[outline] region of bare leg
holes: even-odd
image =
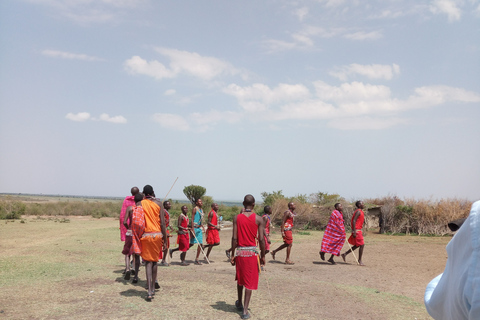
[[[140,257],[139,255],[135,255],[134,257],[135,265],[135,271],[134,280],[133,278],[132,283],[137,283],[138,281],[138,275],[140,264]]]
[[[146,276],[148,289],[148,293],[147,300],[151,299],[153,296],[154,289],[153,280],[153,262],[149,261],[146,261],[146,267],[145,265],[146,272]]]
[[[243,286],[241,286],[237,284],[237,296],[238,300],[236,301],[235,305],[238,310],[243,310],[242,300],[243,296]]]
[[[160,287],[157,281],[157,274],[158,268],[158,264],[159,263],[155,262],[153,264],[152,272],[154,285],[154,289],[159,289]],[[153,292],[154,294],[154,291]]]
[[[322,260],[324,261],[325,259],[325,253],[321,251],[319,252],[321,259]]]
[[[128,272],[130,271],[130,260],[128,255],[125,255],[125,267],[126,265],[125,271]]]
[[[334,256],[333,253],[328,261],[329,262],[334,265],[335,264],[336,264],[334,260]]]
[[[181,265],[186,266],[187,264],[185,262],[186,252],[182,252],[180,255],[181,263]]]
[[[162,265],[168,265],[166,261],[166,257],[168,252],[169,252],[169,248],[168,247],[164,250],[163,251],[163,258],[161,262]]]
[[[360,266],[364,266],[365,265],[362,261],[363,252],[364,248],[364,245],[361,245],[359,248],[359,259],[358,261]]]
[[[131,273],[130,270],[131,269],[130,264],[130,259],[129,255],[125,255],[125,261],[126,267],[125,269],[124,280],[127,280],[127,282],[130,278]]]
[[[198,244],[196,258],[195,260],[198,261],[201,251],[201,246],[200,248],[201,244]]]
[[[289,244],[283,243],[281,246],[271,252],[271,254],[274,261],[275,259],[275,255],[278,251],[282,250],[290,245],[287,245]]]
[[[290,244],[287,246],[286,261],[287,262],[291,262],[290,257],[291,250],[292,246],[292,244]]]
[[[213,246],[208,246],[208,249],[206,255],[208,259]]]
[[[341,255],[345,263],[346,261],[346,256],[353,251],[358,248],[357,246],[353,246],[352,249],[350,249],[344,253],[342,254]]]
[[[248,313],[248,308],[250,300],[252,294],[252,290],[246,289],[245,290],[245,295],[243,309],[243,315],[249,314]]]

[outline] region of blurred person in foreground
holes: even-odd
[[[464,319],[480,319],[480,201],[476,201],[472,206],[470,213],[468,217],[448,244],[446,248],[448,256],[444,272],[435,278],[428,284],[425,292],[424,301],[428,313],[436,320],[451,319],[459,320]],[[453,230],[449,223],[449,227]]]
[[[344,244],[346,238],[346,234],[344,224],[343,211],[343,207],[341,203],[336,203],[334,206],[335,210],[331,214],[329,221],[325,230],[321,245],[321,250],[319,253],[322,260],[325,260],[325,253],[330,253],[332,257],[327,261],[332,264],[337,264],[334,260],[334,255],[339,256],[342,248]]]
[[[257,290],[260,270],[260,265],[265,265],[265,246],[264,233],[265,227],[264,220],[253,211],[255,204],[255,198],[249,194],[244,197],[243,203],[245,210],[233,218],[233,223],[232,242],[232,255],[231,262],[236,268],[237,291],[238,299],[235,303],[237,310],[242,311],[241,319],[250,319],[250,314],[248,308],[252,292],[252,290]],[[256,239],[258,239],[260,250],[260,257],[258,257],[258,252],[256,246]],[[243,292],[245,287],[245,295],[242,304]]]

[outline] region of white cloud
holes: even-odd
[[[153,115],[153,120],[158,123],[163,127],[169,129],[171,129],[181,131],[188,131],[190,127],[186,119],[180,115],[167,113],[157,113]]]
[[[342,37],[347,39],[359,41],[366,40],[375,40],[383,37],[383,33],[380,30],[367,32],[368,31],[360,31],[352,32],[351,30],[344,28],[324,28],[316,26],[305,26],[300,31],[291,33],[290,35],[291,39],[290,41],[271,39],[265,40],[263,43],[266,48],[268,53],[274,53],[282,51],[297,49],[307,49],[315,46],[315,38],[321,38],[326,39],[336,37]]]
[[[229,85],[224,92],[237,98],[244,112],[255,115],[256,119],[267,121],[275,121],[293,119],[305,121],[328,119],[340,119],[361,116],[390,118],[398,120],[385,122],[389,126],[399,123],[398,114],[410,109],[427,108],[450,102],[480,102],[480,95],[463,89],[445,86],[428,86],[416,88],[411,96],[404,100],[393,98],[390,87],[379,85],[375,85],[359,82],[343,83],[338,86],[330,85],[322,81],[317,81],[313,83],[315,90],[315,96],[312,96],[304,85],[280,85],[273,89],[263,84],[257,84],[246,87],[241,87],[237,85]],[[382,128],[379,124],[377,127]]]
[[[176,90],[172,89],[169,89],[165,91],[164,94],[164,95],[168,96],[173,95],[176,93]]]
[[[70,120],[78,122],[82,122],[87,120],[90,118],[90,114],[86,112],[80,112],[76,114],[70,113],[68,113],[65,118]]]
[[[54,10],[60,15],[80,24],[102,23],[114,21],[123,14],[136,8],[142,7],[148,0],[77,0],[27,0],[27,1],[52,8]]]
[[[87,120],[100,121],[104,121],[113,123],[122,124],[127,123],[127,119],[122,116],[115,116],[111,117],[107,114],[105,113],[101,114],[98,118],[91,117],[90,113],[86,112],[80,112],[76,114],[70,113],[68,113],[65,118],[70,120],[79,122],[83,122]]]
[[[400,74],[400,68],[397,64],[387,65],[373,64],[369,65],[353,64],[348,65],[340,67],[333,71],[329,72],[329,74],[341,80],[341,81],[345,81],[351,76],[356,74],[360,75],[365,76],[370,79],[382,79],[391,80],[394,75]]]
[[[103,61],[105,60],[97,57],[91,56],[84,54],[73,53],[61,51],[53,50],[43,50],[41,53],[46,56],[57,58],[76,60],[91,61]]]
[[[367,31],[360,31],[352,33],[348,33],[344,35],[344,38],[352,40],[356,40],[360,41],[365,40],[376,40],[382,38],[383,36],[382,32],[377,30],[378,31],[365,32]]]
[[[239,74],[246,77],[246,73],[237,69],[229,63],[214,57],[202,56],[197,53],[165,48],[156,48],[155,50],[170,61],[168,67],[158,61],[154,60],[149,62],[138,56],[133,56],[132,58],[125,61],[124,66],[127,71],[132,74],[141,74],[150,76],[156,79],[174,78],[182,74],[189,75],[204,80],[209,80],[224,75],[235,75]]]
[[[239,100],[240,104],[245,111],[251,112],[266,111],[268,106],[266,105],[289,101],[302,100],[308,97],[310,93],[308,88],[301,84],[292,85],[288,84],[280,84],[271,90],[266,84],[256,83],[245,88],[235,84],[231,84],[224,89],[224,93],[234,96]]]
[[[273,39],[269,39],[264,41],[263,44],[266,49],[267,53],[273,53],[294,49],[298,46],[296,42],[291,42]]]
[[[460,88],[439,85],[437,86],[426,86],[417,88],[414,90],[415,94],[410,96],[407,100],[400,102],[399,108],[404,109],[412,109],[425,108],[438,105],[448,102],[453,102],[453,101],[465,103],[476,103],[480,102],[480,94]]]
[[[458,6],[457,2],[453,0],[435,0],[431,2],[430,7],[430,11],[435,14],[446,14],[450,23],[461,19],[461,10]]]
[[[299,21],[303,21],[303,20],[308,13],[309,13],[309,9],[306,7],[301,7],[303,8],[299,8],[293,12],[298,17]]]
[[[338,102],[366,101],[381,100],[388,99],[392,93],[387,86],[366,84],[359,82],[344,83],[339,86],[333,86],[321,81],[317,81],[313,83],[316,90],[317,97],[322,100]]]
[[[124,66],[127,72],[134,74],[138,74],[150,76],[154,78],[159,80],[165,78],[172,78],[176,76],[174,72],[168,69],[161,63],[157,61],[151,61],[149,62],[145,60],[138,56],[133,56],[132,58],[125,61]]]
[[[324,3],[325,3],[325,7],[330,8],[337,7],[345,3],[345,0],[319,0],[319,2]]]
[[[122,124],[127,123],[127,119],[120,115],[111,117],[108,114],[104,113],[100,115],[99,120],[118,124]]]
[[[344,118],[334,119],[327,122],[327,126],[333,128],[341,130],[381,130],[389,128],[397,125],[404,124],[408,124],[409,120],[395,117],[386,118],[364,117],[356,117],[354,118]]]

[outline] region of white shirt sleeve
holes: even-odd
[[[476,201],[473,205],[469,216],[462,226],[457,232],[447,246],[448,259],[446,265],[444,273],[433,279],[427,286],[424,299],[426,308],[429,314],[436,320],[451,319],[459,320],[464,319],[480,319],[480,201]]]

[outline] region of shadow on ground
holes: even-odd
[[[224,301],[217,301],[215,304],[211,305],[211,307],[217,310],[218,310],[230,313],[236,313],[237,315],[238,311],[234,304],[228,304]]]

